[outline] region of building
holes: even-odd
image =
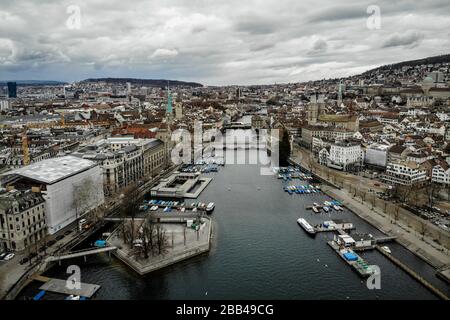
[[[16,82],[7,82],[8,94],[8,98],[17,98],[17,86]]]
[[[381,176],[384,182],[394,185],[404,185],[409,186],[413,185],[420,184],[428,180],[427,174],[426,170],[421,168],[419,164],[415,162],[402,161],[390,162],[389,161],[385,174]]]
[[[360,144],[356,142],[343,141],[339,141],[334,143],[330,145],[329,150],[326,148],[322,149],[319,153],[319,161],[320,163],[339,170],[347,171],[357,169],[361,167],[363,163],[363,152]]]
[[[302,127],[301,134],[300,144],[309,149],[311,149],[313,145],[313,137],[320,138],[324,138],[330,140],[337,140],[339,141],[344,140],[351,139],[356,132],[343,128],[337,128],[321,126],[316,125],[314,126],[308,125]]]
[[[183,115],[183,108],[182,103],[179,102],[175,104],[175,118],[179,120],[180,119],[182,119]]]
[[[166,156],[164,144],[160,139],[136,139],[130,135],[123,137],[111,137],[100,141],[95,144],[79,150],[72,155],[97,162],[100,166],[102,170],[104,191],[107,196],[121,191],[124,187],[142,180],[146,180],[157,175],[166,165]]]
[[[411,153],[412,151],[407,147],[400,145],[394,145],[389,149],[388,154],[387,162],[393,162],[406,159],[407,155]]]
[[[444,161],[439,161],[438,164],[433,167],[432,172],[432,181],[436,183],[448,186],[450,186],[450,167],[448,163]]]
[[[9,191],[3,191],[0,195],[0,250],[21,251],[27,249],[30,245],[35,245],[45,238],[47,230],[45,215],[45,201],[41,193],[29,190],[23,191],[13,189]]]
[[[6,111],[10,109],[10,102],[7,100],[0,100],[0,111]]]
[[[390,147],[389,145],[375,144],[372,144],[366,148],[364,155],[364,164],[376,167],[385,168],[387,164],[388,152]]]
[[[101,167],[95,162],[73,156],[64,156],[64,157],[48,159],[17,169],[2,174],[7,180],[5,184],[8,188],[13,187],[18,190],[26,190],[30,189],[34,192],[40,192],[45,200],[45,211],[48,234],[53,234],[80,218],[88,211],[104,203],[103,183]]]
[[[252,129],[262,129],[267,128],[267,124],[266,119],[259,115],[253,115],[251,119],[251,125]]]

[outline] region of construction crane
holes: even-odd
[[[24,165],[29,165],[30,163],[30,158],[28,142],[27,131],[27,127],[25,127],[23,132],[22,133],[22,143],[23,161]]]

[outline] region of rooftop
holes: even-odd
[[[67,177],[86,170],[96,165],[95,162],[73,156],[66,156],[62,157],[48,159],[20,168],[5,173],[2,175],[10,175],[14,174],[28,178],[48,184],[52,184]]]

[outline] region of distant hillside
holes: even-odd
[[[25,86],[50,86],[68,84],[65,82],[49,80],[11,80],[11,82],[15,82],[18,84],[16,85]],[[0,86],[6,86],[8,81],[0,81]]]
[[[450,54],[445,54],[447,55],[442,55],[424,58],[415,60],[407,61],[391,64],[381,66],[367,71],[363,73],[362,74],[362,75],[373,72],[379,70],[381,71],[386,70],[399,69],[405,66],[409,66],[414,67],[420,65],[428,64],[443,63],[450,63]]]
[[[117,83],[121,83],[126,84],[124,83],[130,82],[131,84],[147,86],[156,87],[163,87],[167,86],[168,80],[171,87],[172,86],[177,86],[198,87],[202,87],[203,85],[199,83],[193,82],[188,82],[175,80],[155,79],[146,79],[124,78],[90,78],[92,79],[87,79],[80,82],[96,82]]]

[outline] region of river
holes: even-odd
[[[283,190],[284,183],[299,184],[298,180],[284,182],[273,176],[260,175],[260,165],[239,165],[227,164],[212,175],[213,180],[200,196],[198,201],[215,202],[213,244],[210,253],[193,258],[142,277],[136,274],[115,258],[109,260],[107,256],[88,257],[86,264],[82,259],[63,263],[50,269],[45,275],[58,278],[67,278],[66,269],[69,264],[78,264],[81,268],[81,281],[102,285],[94,299],[437,299],[433,294],[376,251],[367,251],[361,255],[371,264],[377,264],[381,270],[381,290],[369,290],[365,283],[326,243],[332,234],[319,234],[313,239],[297,225],[296,220],[301,216],[314,223],[336,218],[352,221],[358,232],[369,232],[376,236],[381,234],[376,229],[346,209],[341,213],[313,215],[305,206],[330,199],[323,194],[305,195],[290,195]],[[449,295],[449,287],[434,275],[434,269],[397,243],[389,244],[395,256],[403,261]],[[34,282],[21,293],[19,299],[35,296],[38,291],[39,283]],[[45,299],[63,299],[59,294],[47,294]],[[245,151],[236,151],[242,156]]]

